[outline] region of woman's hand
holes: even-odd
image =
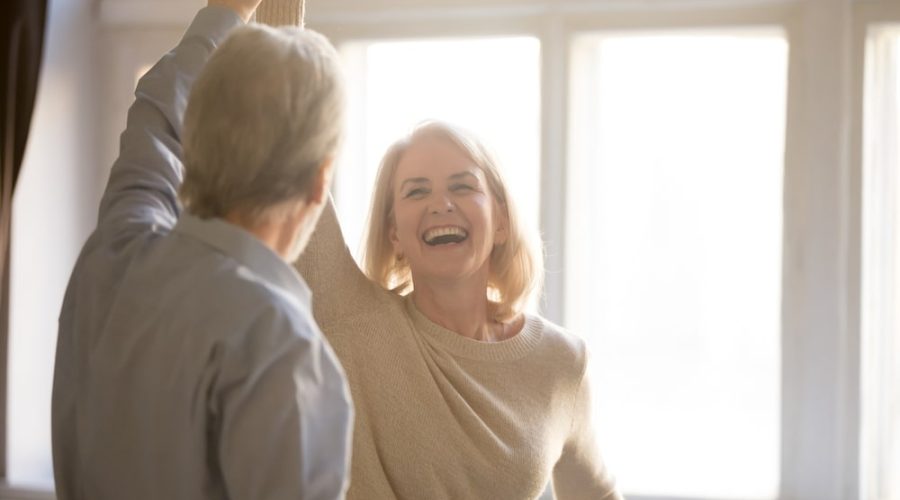
[[[261,2],[261,0],[208,0],[208,6],[214,6],[225,7],[233,10],[247,23]]]

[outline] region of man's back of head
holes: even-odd
[[[242,226],[273,246],[260,232],[260,228],[301,223],[301,228],[285,248],[274,249],[289,261],[297,257],[320,210],[308,210],[296,218],[298,206],[318,208],[329,183],[331,162],[341,141],[344,124],[344,83],[336,51],[324,37],[315,32],[294,27],[273,28],[261,25],[248,25],[237,30],[217,49],[194,84],[185,114],[183,136],[185,177],[179,194],[188,212],[202,218],[221,218]]]

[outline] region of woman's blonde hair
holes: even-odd
[[[542,252],[535,250],[534,238],[522,225],[514,203],[509,196],[496,162],[485,146],[473,136],[457,127],[439,121],[429,121],[419,125],[412,132],[389,147],[381,162],[377,176],[365,239],[363,258],[366,275],[385,288],[400,294],[408,294],[413,288],[411,272],[407,262],[395,254],[390,238],[390,230],[393,223],[393,184],[397,166],[410,146],[422,140],[435,138],[447,141],[457,147],[484,172],[491,193],[497,207],[507,215],[508,237],[504,243],[495,245],[490,256],[490,271],[486,296],[493,306],[492,317],[501,321],[510,319],[521,312],[533,292],[542,284],[543,274]]]
[[[345,97],[344,82],[337,53],[325,37],[315,32],[294,27],[273,27],[251,24],[234,31],[213,54],[193,86],[185,113],[183,134],[185,177],[179,194],[189,213],[203,218],[224,216],[235,210],[251,222],[273,214],[273,210],[287,202],[306,199],[315,178],[323,164],[335,154],[343,134]]]

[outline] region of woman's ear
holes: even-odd
[[[392,245],[395,257],[399,260],[402,260],[403,256],[402,250],[399,239],[397,234],[397,230],[395,221],[392,214],[388,216],[388,229],[389,239]]]
[[[504,205],[497,204],[495,212],[494,230],[493,243],[495,246],[504,244],[508,240],[509,234],[509,220],[507,211]]]

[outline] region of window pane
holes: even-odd
[[[864,500],[900,500],[900,314],[900,181],[897,168],[900,163],[900,126],[900,78],[900,26],[873,29],[869,34],[866,55],[866,92],[864,155],[862,286],[862,380],[863,418],[861,468]]]
[[[566,325],[586,336],[591,346],[597,405],[595,412],[606,456],[626,494],[720,498],[773,499],[777,496],[780,452],[780,314],[782,235],[782,192],[788,46],[779,30],[595,35],[576,40],[573,57],[571,144],[566,257]]]
[[[351,249],[357,250],[369,204],[369,199],[380,160],[389,145],[426,119],[438,119],[454,123],[476,134],[496,155],[509,188],[518,205],[525,223],[537,228],[539,204],[539,41],[530,37],[478,38],[353,43],[342,47],[350,82],[349,133],[337,174],[335,194],[347,242]]]

